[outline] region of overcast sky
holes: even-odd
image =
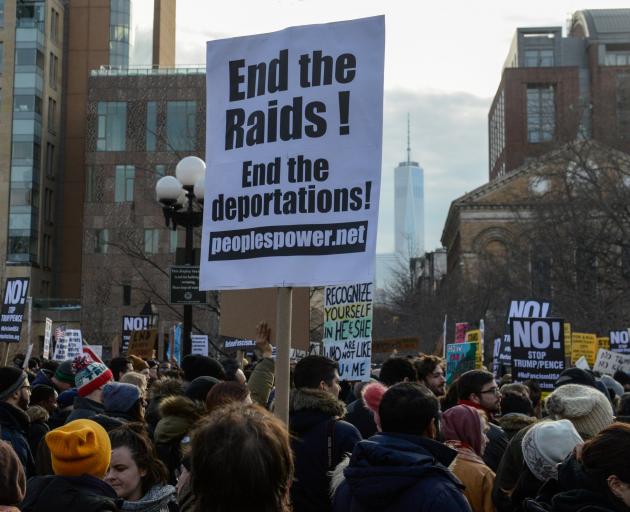
[[[487,181],[487,112],[499,82],[503,63],[516,28],[520,26],[566,26],[572,12],[585,8],[605,8],[628,7],[627,0],[592,0],[588,6],[573,0],[530,0],[526,2],[510,0],[451,0],[444,7],[432,2],[349,0],[234,0],[230,2],[210,2],[199,0],[177,0],[177,64],[203,64],[205,60],[205,42],[214,39],[275,31],[290,26],[343,20],[382,14],[386,15],[386,51],[381,209],[379,223],[378,252],[393,251],[393,168],[406,157],[406,115],[410,112],[412,158],[420,163],[425,173],[425,246],[428,251],[439,247],[442,230],[450,202]],[[138,15],[134,24],[143,22]],[[150,0],[133,0],[139,3]]]

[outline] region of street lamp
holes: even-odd
[[[203,219],[203,200],[206,166],[204,161],[197,157],[189,156],[182,159],[176,166],[176,177],[170,176],[164,176],[156,183],[156,194],[158,202],[162,205],[166,226],[176,230],[179,225],[186,229],[185,243],[185,265],[194,265],[193,244],[193,228],[201,226]],[[183,339],[183,355],[190,354],[192,343],[191,339],[192,325],[192,305],[184,304]]]

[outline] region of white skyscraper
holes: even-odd
[[[424,181],[423,176],[424,172],[417,162],[411,161],[410,156],[410,145],[409,124],[408,120],[407,161],[399,164],[395,170],[395,252],[405,260],[415,257],[421,257],[424,253]]]

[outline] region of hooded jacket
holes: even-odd
[[[188,435],[194,424],[205,412],[204,406],[184,396],[170,396],[162,400],[160,407],[161,418],[157,424],[154,434],[154,439],[157,452],[160,459],[167,467],[169,474],[169,483],[173,485],[177,482],[175,474],[181,462],[181,443],[183,438]]]
[[[22,410],[6,402],[0,401],[0,438],[8,443],[12,446],[24,468],[27,479],[28,478],[35,475],[35,465],[32,453],[28,442],[29,426],[29,419],[26,413]]]
[[[120,511],[115,502],[117,498],[114,489],[103,481],[93,476],[84,475],[79,477],[61,476],[45,476],[32,478],[28,481],[26,495],[19,508],[23,512],[95,512]]]
[[[457,455],[456,451],[440,443],[427,438],[402,434],[383,432],[357,444],[353,452],[348,465],[343,471],[344,478],[333,491],[333,512],[427,512],[431,511],[450,512],[463,512],[470,511],[470,507],[462,491],[463,486],[448,468]]]
[[[587,475],[580,463],[571,456],[558,466],[558,480],[550,480],[542,487],[540,496],[535,500],[525,500],[523,510],[530,512],[548,511],[553,512],[627,512],[628,508],[616,498],[609,490],[607,486],[603,486]]]
[[[509,413],[502,416],[498,419],[499,424],[507,436],[508,441],[511,440],[518,431],[524,428],[532,425],[539,420],[535,417],[520,413]]]
[[[147,512],[170,512],[178,510],[176,496],[176,488],[170,485],[154,485],[139,501],[130,501],[124,500],[120,506],[120,511]]]
[[[98,414],[104,414],[105,410],[103,404],[94,400],[84,397],[77,396],[74,400],[74,404],[72,412],[69,415],[66,420],[66,424],[77,419],[89,419]]]
[[[40,406],[36,405],[31,405],[26,412],[30,420],[29,435],[29,444],[32,454],[37,454],[37,449],[41,440],[50,430],[47,422],[49,418],[49,414],[47,410]]]
[[[330,479],[328,475],[341,461],[346,453],[351,453],[354,447],[361,439],[359,431],[352,425],[339,419],[345,415],[345,405],[329,393],[318,389],[301,388],[292,390],[290,398],[290,417],[289,424],[293,437],[291,442],[295,458],[295,478],[291,488],[291,498],[294,512],[324,512],[332,510],[329,495]],[[331,444],[330,453],[328,449],[329,439]]]

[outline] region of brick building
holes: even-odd
[[[82,324],[85,335],[108,347],[120,333],[122,315],[136,315],[149,299],[158,306],[160,321],[167,333],[170,325],[180,318],[178,307],[169,306],[168,266],[183,262],[183,229],[174,231],[166,227],[161,208],[155,198],[155,183],[163,175],[173,175],[178,161],[189,155],[205,155],[205,67],[162,69],[134,68],[93,70],[90,77],[86,121],[86,188],[83,212],[82,287]],[[216,318],[209,307],[199,306],[194,316],[195,324],[205,332],[217,334]]]
[[[531,158],[542,155],[563,143],[578,139],[592,139],[630,153],[630,9],[595,9],[576,12],[571,19],[566,38],[562,34],[562,27],[518,28],[515,35],[503,68],[502,76],[488,116],[489,144],[489,179],[493,180],[513,171]]]

